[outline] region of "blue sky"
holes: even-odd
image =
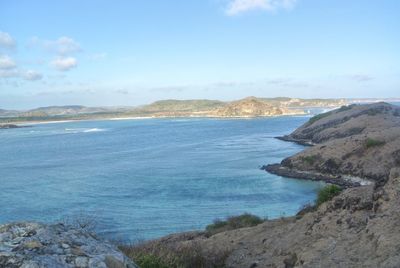
[[[332,1],[310,0],[154,0],[110,1],[96,0],[43,1],[2,0],[0,4],[0,108],[21,109],[51,105],[80,104],[92,106],[105,105],[138,105],[161,99],[195,99],[202,98],[228,100],[240,98],[251,95],[263,97],[285,96],[310,98],[355,97],[400,97],[400,0],[338,0]]]

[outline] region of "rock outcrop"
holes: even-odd
[[[0,225],[0,267],[15,268],[19,267],[28,268],[62,268],[66,267],[115,268],[137,268],[135,264],[111,244],[98,238],[93,234],[89,232],[66,226],[62,224],[49,225],[27,222],[15,223]]]
[[[13,124],[0,124],[0,129],[8,129],[21,128],[25,126],[21,126]]]

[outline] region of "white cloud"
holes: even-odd
[[[34,81],[39,80],[43,78],[43,75],[38,72],[33,70],[29,70],[25,71],[16,69],[0,69],[0,78],[21,78],[25,80],[32,81]]]
[[[258,10],[275,11],[281,9],[290,9],[294,7],[297,1],[298,0],[231,0],[226,10],[226,14],[230,16],[237,15],[241,13],[253,10]]]
[[[72,57],[61,57],[54,59],[51,63],[51,65],[56,69],[60,71],[67,71],[77,66],[77,62],[76,58]]]
[[[39,80],[43,78],[43,75],[38,72],[37,72],[33,70],[27,70],[29,71],[25,71],[22,75],[22,76],[25,80],[34,81]]]
[[[4,32],[0,31],[0,47],[10,48],[14,48],[16,46],[16,42],[15,41],[11,36],[9,33]]]
[[[0,69],[4,70],[8,70],[13,69],[17,66],[16,65],[15,61],[8,56],[6,55],[0,55]]]
[[[55,40],[43,40],[37,37],[33,37],[30,42],[31,45],[34,45],[39,46],[46,50],[50,52],[56,53],[60,55],[66,55],[74,53],[81,51],[81,47],[80,44],[73,39],[72,38],[63,36]]]

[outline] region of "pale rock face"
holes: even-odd
[[[98,268],[102,267],[107,268],[111,267],[126,268],[136,268],[136,265],[111,244],[98,238],[93,234],[83,230],[79,230],[62,224],[49,225],[27,222],[15,223],[0,225],[0,267],[6,267],[15,268],[19,267],[28,268],[61,267]]]

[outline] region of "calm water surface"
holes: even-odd
[[[169,233],[203,228],[217,218],[248,212],[264,217],[272,218],[296,213],[301,206],[313,200],[321,184],[312,182],[284,178],[267,173],[259,169],[264,164],[275,163],[301,150],[302,146],[272,138],[288,133],[306,121],[308,117],[278,117],[273,118],[242,120],[200,119],[157,119],[110,121],[90,121],[35,125],[30,128],[0,130],[0,205],[0,223],[22,220],[33,220],[45,222],[54,222],[66,217],[73,217],[82,213],[95,216],[98,222],[97,231],[108,237],[122,237],[130,240],[155,238]]]

